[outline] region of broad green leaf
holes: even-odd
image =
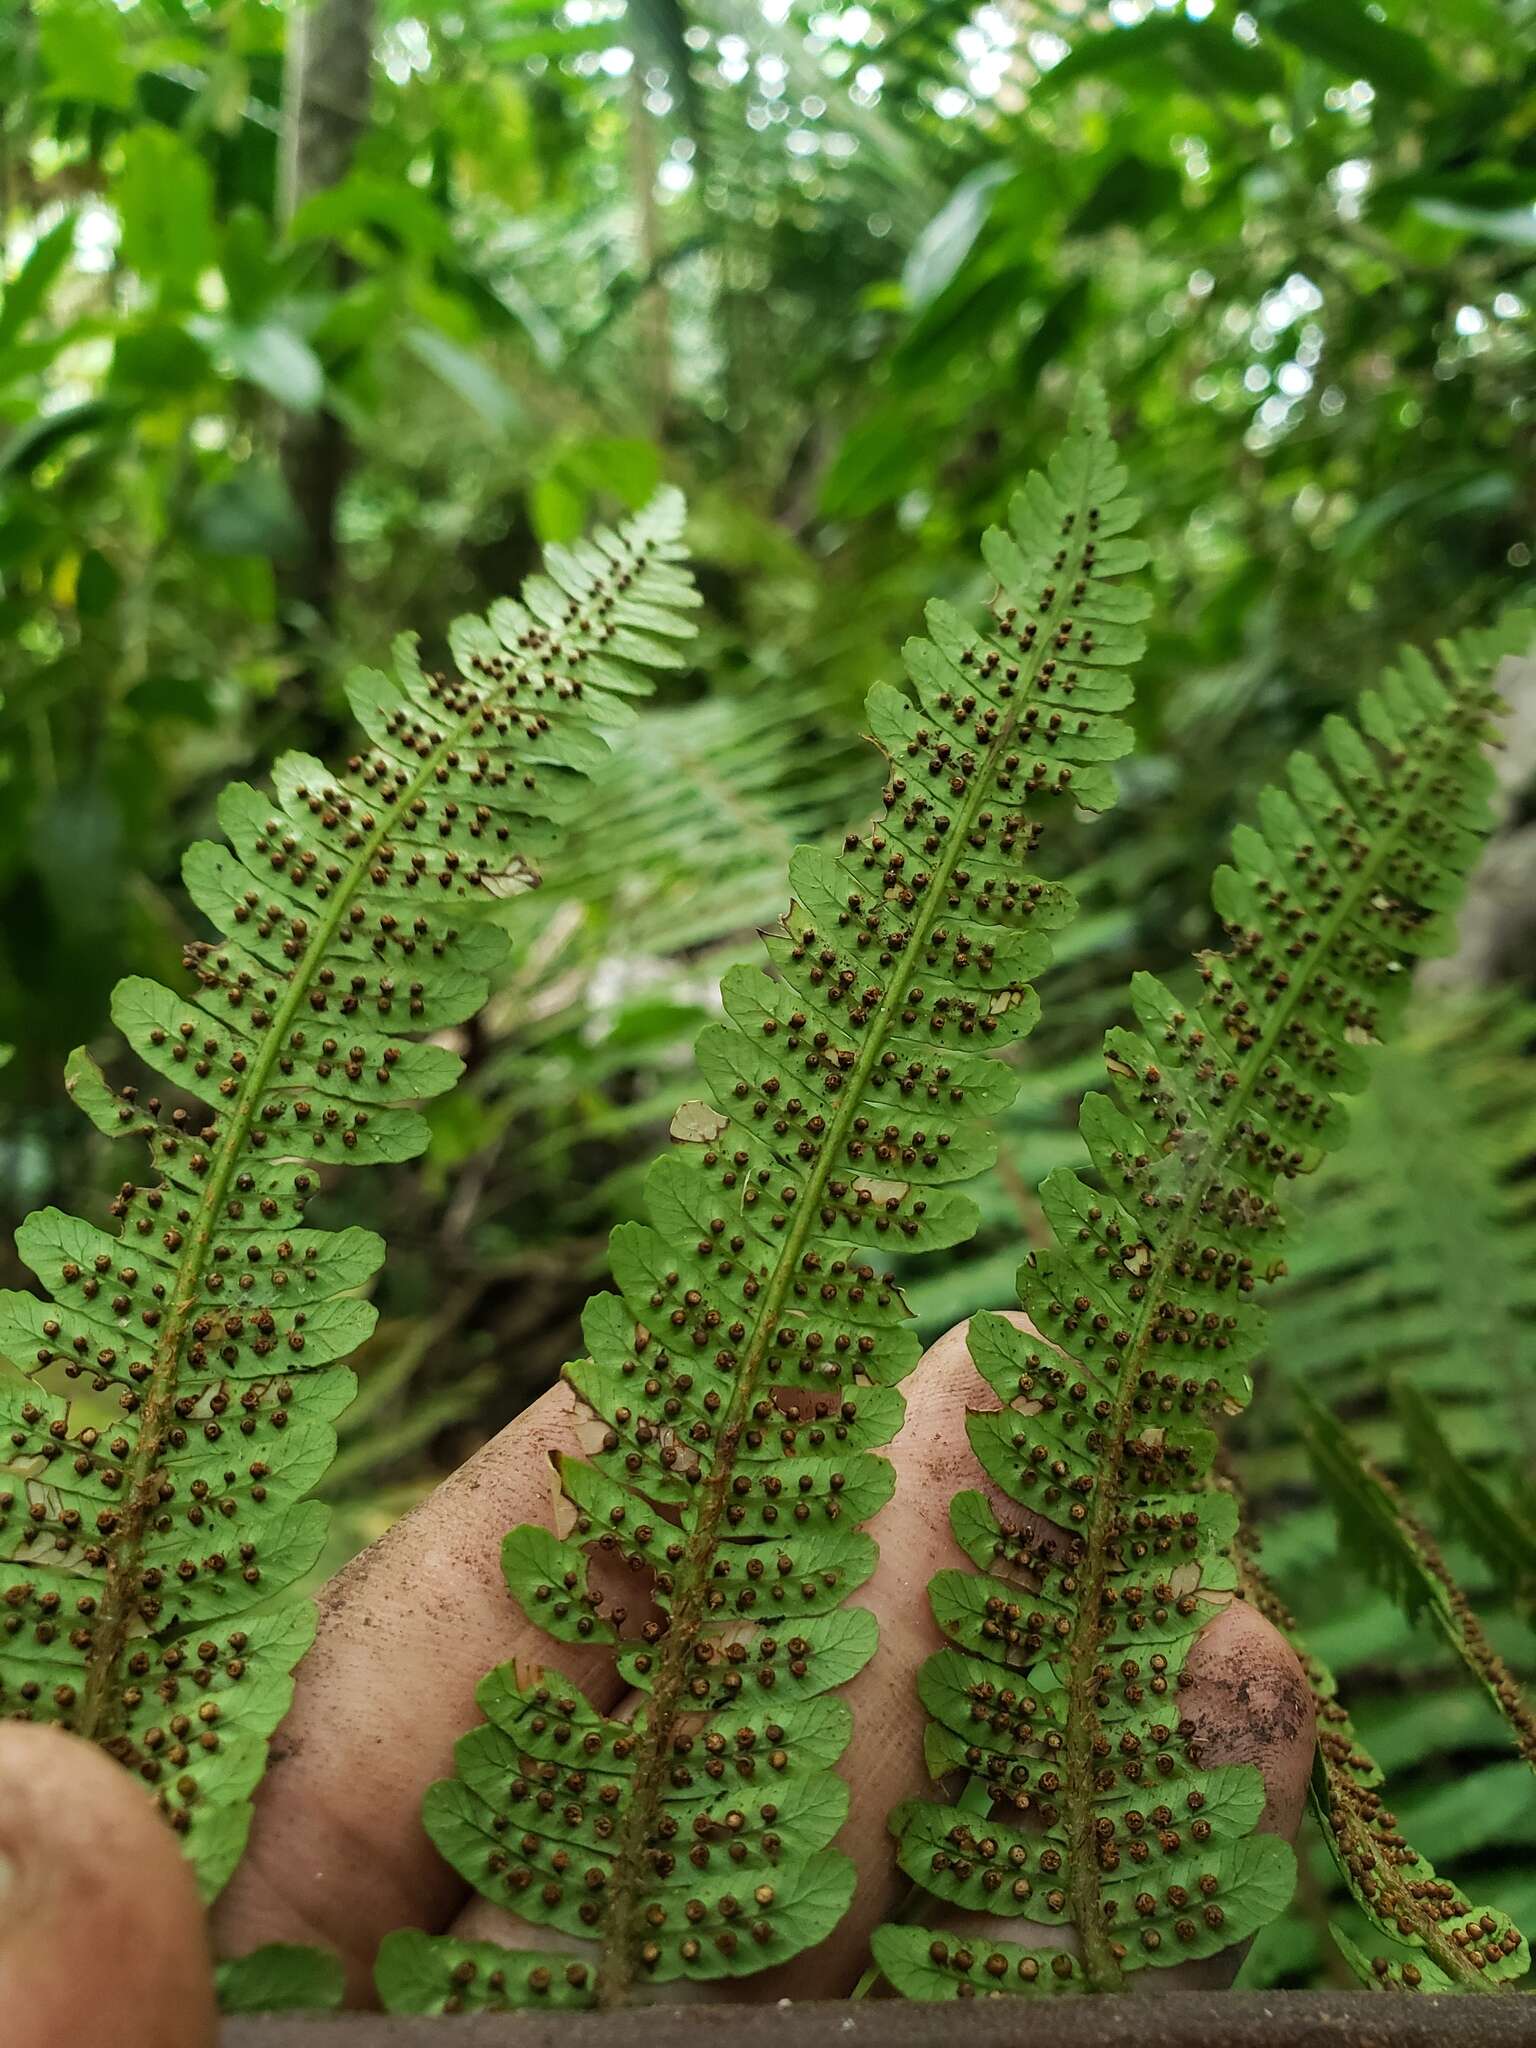
[[[276,1942],[216,1965],[216,1985],[221,2012],[230,2015],[290,2011],[336,2011],[341,2007],[345,1989],[345,1974],[340,1958],[322,1949]]]
[[[1289,0],[1286,4],[1265,13],[1265,27],[1272,33],[1349,77],[1364,77],[1379,88],[1413,99],[1433,98],[1444,89],[1445,80],[1426,43],[1420,37],[1381,18],[1358,0]]]
[[[1527,205],[1487,209],[1449,199],[1429,196],[1410,201],[1414,211],[1433,224],[1520,248],[1536,248],[1536,207]]]
[[[1178,205],[1181,188],[1179,173],[1170,165],[1153,165],[1135,154],[1127,154],[1109,165],[1085,200],[1067,222],[1066,233],[1090,235],[1110,226],[1140,224]]]
[[[113,195],[122,220],[121,262],[138,272],[148,288],[168,301],[194,298],[199,277],[215,260],[211,178],[201,156],[175,131],[156,125],[145,125],[129,131],[121,141],[121,167],[114,182]]]
[[[444,215],[427,195],[403,179],[386,177],[373,171],[353,169],[345,178],[306,199],[297,211],[288,231],[292,242],[334,240],[352,244],[362,230],[377,244],[403,247],[422,254],[449,253],[452,238]]]
[[[60,99],[80,101],[121,111],[133,104],[134,74],[127,52],[122,21],[116,9],[93,0],[45,0],[37,9],[38,46],[50,94]]]
[[[311,411],[320,403],[324,389],[324,370],[312,347],[294,328],[273,317],[252,326],[220,325],[212,339],[229,362],[235,374],[260,387],[281,404],[298,411]]]
[[[69,213],[37,241],[14,276],[0,288],[0,374],[5,352],[43,311],[51,289],[72,255],[76,218]]]
[[[541,543],[567,541],[580,532],[586,512],[587,499],[584,491],[557,469],[537,479],[529,492],[529,508],[534,531]]]
[[[225,556],[262,556],[278,560],[293,560],[304,546],[304,527],[278,469],[252,461],[229,475],[204,487],[193,499],[187,513],[188,528],[197,546],[211,554]]]
[[[559,467],[594,491],[608,493],[630,507],[645,502],[658,486],[661,472],[660,452],[654,442],[637,438],[593,437],[570,444],[560,456]]]
[[[67,443],[123,420],[126,416],[118,407],[105,400],[90,399],[41,416],[0,445],[0,476],[31,472]]]

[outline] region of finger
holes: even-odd
[[[1298,1657],[1273,1624],[1244,1601],[1236,1600],[1206,1625],[1192,1647],[1185,1667],[1188,1684],[1179,1696],[1181,1716],[1195,1725],[1190,1740],[1204,1769],[1245,1762],[1257,1766],[1264,1780],[1265,1802],[1255,1829],[1294,1843],[1299,1827],[1313,1761],[1316,1733],[1312,1698]],[[1132,1986],[1149,1991],[1228,1987],[1233,1981],[1251,1945],[1251,1938],[1204,1960],[1136,1972]]]
[[[869,1933],[896,1908],[908,1888],[895,1863],[886,1817],[895,1803],[931,1789],[923,1761],[924,1715],[915,1693],[916,1670],[941,1642],[929,1610],[927,1583],[937,1569],[964,1561],[948,1530],[950,1495],[977,1475],[964,1424],[965,1406],[992,1402],[966,1351],[963,1324],[932,1347],[902,1387],[908,1401],[905,1421],[889,1452],[898,1477],[893,1497],[867,1526],[880,1548],[877,1570],[856,1598],[877,1616],[881,1638],[875,1658],[840,1692],[853,1712],[854,1737],[838,1768],[852,1789],[851,1813],[836,1843],[854,1862],[857,1888],[852,1908],[829,1938],[793,1962],[750,1978],[707,1986],[665,1985],[657,1995],[753,1999],[833,1997],[847,1993],[867,1963]],[[487,1899],[471,1899],[451,1930],[457,1936],[522,1949],[566,1946],[546,1929],[529,1926]],[[625,1710],[641,1703],[636,1693]]]
[[[1252,1762],[1264,1780],[1265,1802],[1256,1828],[1293,1842],[1298,1830],[1312,1764],[1315,1729],[1311,1698],[1298,1658],[1274,1626],[1240,1599],[1217,1610],[1190,1648],[1178,1716],[1192,1725],[1189,1740],[1203,1767]],[[969,1447],[964,1421],[967,1410],[997,1408],[998,1401],[971,1362],[962,1323],[931,1347],[918,1370],[919,1389],[905,1434],[916,1432],[911,1469],[903,1469],[902,1485],[936,1499],[946,1517],[940,1564],[953,1567],[966,1561],[947,1530],[947,1506],[959,1484],[986,1494],[1001,1520],[1038,1538],[1061,1534],[1048,1520],[1020,1506],[986,1479]],[[1070,1927],[1039,1926],[1003,1916],[967,1915],[934,1905],[926,1921],[935,1927],[964,1927],[975,1940],[1009,1941],[1021,1947],[1078,1949]],[[1205,1960],[1134,1973],[1131,1988],[1148,1992],[1228,1985],[1235,1976],[1249,1944],[1243,1943]],[[892,1887],[877,1876],[865,1887],[840,1935],[865,1924],[872,1902]],[[942,1640],[923,1600],[918,1661]],[[860,1727],[844,1766],[854,1774],[865,1768]],[[918,1757],[920,1784],[885,1801],[932,1792]],[[1040,1336],[1022,1311],[1004,1311],[1016,1327]],[[890,1757],[890,1768],[903,1772],[909,1760],[904,1753]],[[882,1768],[875,1754],[869,1767]]]
[[[852,1740],[838,1767],[852,1789],[852,1810],[837,1843],[854,1861],[857,1879],[853,1905],[829,1938],[792,1964],[752,1982],[752,1996],[839,1997],[849,1992],[869,1961],[869,1935],[898,1909],[911,1887],[897,1866],[887,1817],[899,1802],[933,1792],[922,1752],[926,1717],[915,1688],[920,1665],[943,1643],[928,1602],[928,1583],[938,1570],[965,1563],[949,1529],[949,1503],[955,1492],[980,1476],[964,1427],[967,1406],[995,1405],[970,1360],[961,1323],[930,1347],[903,1386],[908,1412],[890,1453],[897,1475],[894,1496],[869,1525],[881,1552],[876,1572],[860,1598],[878,1617],[881,1641],[875,1657],[842,1692],[854,1715]]]
[[[1202,1767],[1254,1763],[1263,1775],[1266,1799],[1255,1829],[1294,1842],[1306,1794],[1315,1738],[1311,1699],[1298,1659],[1273,1625],[1240,1600],[1215,1615],[1192,1646],[1186,1668],[1188,1683],[1179,1695],[1180,1716],[1194,1723],[1193,1741]],[[969,1913],[937,1906],[924,1921],[937,1930],[963,1931],[969,1945],[1004,1942],[1028,1949],[1082,1951],[1071,1926],[1038,1925],[999,1915]],[[1251,1945],[1251,1938],[1205,1958],[1131,1973],[1127,1989],[1145,1995],[1231,1986]]]
[[[572,1447],[580,1419],[574,1397],[562,1385],[545,1393],[406,1518],[345,1568],[321,1595],[318,1639],[300,1667],[294,1703],[273,1742],[246,1855],[213,1915],[216,1951],[234,1955],[269,1941],[319,1942],[343,1957],[353,2002],[370,2000],[372,1960],[383,1935],[400,1926],[443,1927],[467,1889],[434,1849],[421,1824],[421,1800],[429,1784],[453,1771],[453,1742],[479,1720],[474,1688],[487,1670],[511,1658],[561,1669],[605,1709],[621,1696],[610,1652],[559,1646],[527,1622],[507,1591],[499,1563],[502,1537],[518,1523],[549,1521],[552,1492],[549,1452]]]
[[[936,1571],[967,1564],[949,1529],[948,1506],[955,1492],[971,1485],[987,1493],[1005,1518],[1044,1537],[1057,1531],[989,1486],[967,1439],[966,1413],[998,1404],[972,1363],[962,1323],[935,1342],[905,1385],[908,1406],[903,1428],[890,1449],[898,1480],[894,1497],[868,1526],[880,1546],[880,1565],[859,1599],[876,1613],[881,1633],[878,1655],[842,1692],[854,1714],[854,1736],[838,1768],[854,1792],[850,1816],[837,1841],[854,1862],[858,1882],[852,1908],[827,1940],[792,1963],[720,1992],[765,2000],[845,1996],[866,1967],[872,1930],[902,1907],[912,1888],[894,1860],[887,1815],[904,1799],[934,1794],[922,1752],[926,1718],[915,1689],[920,1664],[944,1641],[930,1612],[926,1586]],[[1313,1750],[1309,1697],[1297,1658],[1266,1621],[1238,1603],[1214,1617],[1192,1651],[1181,1709],[1194,1724],[1205,1763],[1255,1762],[1264,1774],[1267,1797],[1260,1827],[1293,1838],[1299,1822]],[[1182,1966],[1183,1982],[1204,1971],[1227,1982],[1242,1958],[1238,1949],[1210,1964]],[[998,1931],[1015,1941],[1050,1943],[1059,1931],[1010,1923]],[[464,1932],[493,1939],[493,1908],[471,1905]],[[1022,1311],[1004,1311],[1018,1327],[1033,1330]]]
[[[202,1911],[193,1877],[171,1833],[135,1781],[102,1752],[53,1728],[11,1722],[0,1726],[0,2033],[18,2048],[74,2048],[100,2037],[107,2009],[114,2048],[213,2048],[215,2008]]]

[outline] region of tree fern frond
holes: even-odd
[[[1360,1979],[1375,1990],[1498,1992],[1529,1971],[1529,1947],[1507,1914],[1472,1904],[1406,1840],[1382,1795],[1383,1773],[1358,1737],[1330,1669],[1304,1644],[1294,1619],[1246,1550],[1240,1565],[1248,1598],[1288,1637],[1302,1664],[1313,1698],[1318,1727],[1318,1747],[1309,1794],[1324,1839],[1345,1883],[1382,1945],[1368,1955],[1337,1925],[1331,1930],[1342,1954]]]
[[[1438,1501],[1450,1528],[1467,1540],[1527,1616],[1536,1615],[1536,1527],[1498,1496],[1488,1482],[1459,1457],[1443,1432],[1433,1406],[1412,1382],[1393,1381],[1392,1399],[1403,1426],[1407,1455]]]
[[[1467,1596],[1450,1571],[1434,1539],[1413,1516],[1397,1490],[1351,1440],[1334,1415],[1299,1389],[1304,1439],[1320,1483],[1336,1512],[1342,1536],[1371,1572],[1413,1620],[1426,1613],[1481,1686],[1504,1719],[1521,1756],[1536,1769],[1536,1717],[1509,1668],[1492,1645]]]
[[[409,1103],[452,1087],[461,1061],[426,1039],[476,1012],[507,942],[478,909],[537,879],[532,863],[583,799],[587,775],[648,669],[677,665],[696,595],[680,561],[681,499],[667,491],[620,529],[548,554],[522,595],[452,629],[456,676],[424,673],[409,638],[396,643],[394,675],[358,672],[348,694],[369,745],[338,774],[299,754],[277,761],[272,795],[234,783],[218,807],[228,844],[194,844],[182,869],[190,896],[221,935],[187,948],[195,986],[186,996],[137,977],[118,984],[111,1014],[134,1051],[196,1106],[170,1109],[130,1086],[115,1094],[84,1050],[73,1055],[66,1078],[76,1101],[106,1135],[146,1138],[155,1172],[147,1184],[124,1183],[108,1231],[49,1208],[18,1231],[20,1253],[53,1297],[0,1295],[0,1344],[29,1377],[0,1381],[5,1446],[0,1461],[0,1713],[57,1723],[99,1743],[149,1783],[212,1896],[228,1876],[245,1837],[249,1800],[314,1623],[307,1603],[272,1604],[317,1558],[326,1510],[308,1498],[335,1450],[334,1420],[354,1391],[344,1359],[371,1331],[375,1313],[358,1295],[384,1257],[373,1232],[310,1228],[303,1215],[330,1168],[405,1160],[423,1149],[428,1127]]]
[[[872,732],[889,761],[883,818],[833,851],[800,847],[789,865],[795,903],[766,946],[779,978],[734,968],[722,986],[725,1017],[697,1045],[711,1100],[685,1105],[647,1182],[650,1223],[617,1229],[610,1254],[619,1292],[595,1297],[584,1320],[591,1356],[567,1368],[567,1381],[605,1427],[591,1457],[558,1463],[571,1535],[523,1527],[506,1539],[506,1578],[527,1612],[559,1641],[614,1641],[621,1675],[649,1697],[632,1723],[602,1718],[559,1676],[494,1671],[479,1693],[488,1720],[459,1744],[457,1776],[428,1794],[426,1826],[447,1858],[492,1901],[589,1945],[580,1953],[519,1954],[499,1964],[403,1936],[386,1945],[379,1983],[394,2007],[433,2010],[569,2001],[620,2005],[638,1984],[747,1975],[826,1936],[850,1901],[853,1866],[832,1846],[848,1804],[833,1768],[850,1735],[848,1709],[830,1696],[875,1649],[874,1617],[842,1604],[871,1574],[876,1547],[857,1525],[889,1495],[892,1469],[876,1452],[895,1435],[904,1408],[897,1386],[919,1355],[889,1258],[955,1244],[972,1229],[972,1204],[952,1189],[991,1158],[982,1120],[1011,1097],[1014,1077],[985,1056],[1030,1031],[1049,932],[1072,913],[1069,893],[1028,875],[1042,805],[1103,807],[1115,790],[1106,763],[1128,748],[1126,663],[1140,655],[1146,598],[1115,580],[1145,563],[1097,397],[1084,396],[1065,447],[1014,501],[1011,532],[989,532],[983,548],[1000,588],[985,632],[939,602],[903,653],[918,701],[878,684],[867,701]],[[594,1545],[641,1570],[663,1617],[627,1639],[587,1578]],[[546,1811],[556,1782],[570,1803]]]
[[[930,1591],[949,1644],[923,1667],[932,1773],[965,1772],[959,1807],[918,1801],[895,1818],[904,1870],[948,1903],[1074,1931],[1079,1954],[888,1926],[875,1935],[876,1958],[896,1989],[914,1997],[1121,1988],[1129,1971],[1212,1953],[1246,1937],[1284,1906],[1294,1879],[1289,1846],[1253,1832],[1264,1796],[1255,1767],[1205,1768],[1177,1705],[1182,1672],[1198,1632],[1236,1588],[1234,1500],[1211,1483],[1215,1420],[1243,1406],[1264,1326],[1251,1292],[1278,1263],[1277,1182],[1306,1170],[1343,1134],[1339,1098],[1364,1082],[1363,1046],[1390,1028],[1414,957],[1445,947],[1459,889],[1489,822],[1490,670],[1508,635],[1478,634],[1439,649],[1439,673],[1415,653],[1361,699],[1361,730],[1334,717],[1323,728],[1327,759],[1293,756],[1287,787],[1260,799],[1261,833],[1243,825],[1213,891],[1229,946],[1200,960],[1202,994],[1187,1005],[1149,975],[1132,982],[1140,1033],[1110,1032],[1105,1057],[1119,1100],[1090,1096],[1081,1125],[1101,1185],[1052,1174],[1040,1196],[1057,1241],[1020,1271],[1020,1296],[1040,1338],[989,1315],[971,1322],[970,1351],[1003,1407],[972,1417],[971,1439],[992,1482],[1027,1511],[1020,1525],[1000,1521],[979,1492],[958,1495],[951,1516],[958,1542],[982,1573],[941,1572]]]

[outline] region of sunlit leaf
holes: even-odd
[[[903,285],[908,302],[914,311],[923,308],[949,283],[971,249],[987,217],[994,193],[1015,172],[1012,165],[1004,161],[982,167],[964,178],[914,244],[903,271]]]

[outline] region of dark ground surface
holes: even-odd
[[[1517,1994],[1493,1997],[1379,1996],[1363,1993],[1183,1994],[1142,1999],[1034,2002],[999,2000],[938,2007],[886,2002],[778,2006],[654,2008],[646,2013],[531,2015],[422,2020],[358,2014],[334,2018],[275,2018],[227,2023],[221,2040],[225,2048],[451,2048],[676,2048],[960,2048],[1097,2048],[1124,2048],[1133,2032],[1136,2048],[1485,2048],[1536,2043],[1536,1997]]]

